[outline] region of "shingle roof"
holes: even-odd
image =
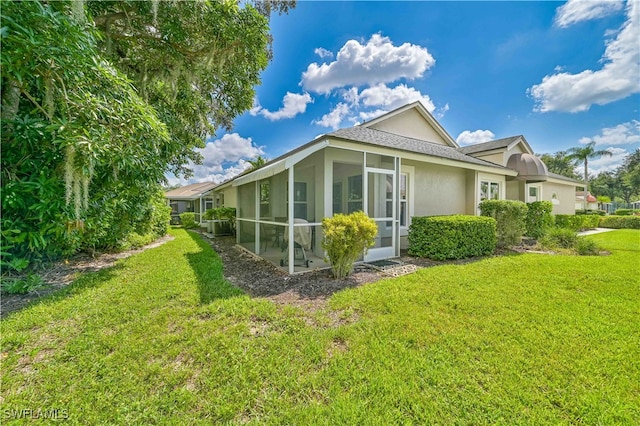
[[[579,184],[583,184],[583,182],[577,180],[566,176],[550,172],[548,172],[548,176],[551,177],[561,180],[565,180],[571,182],[573,182]]]
[[[491,141],[472,145],[464,147],[457,149],[461,152],[465,154],[469,154],[487,151],[498,149],[505,148],[518,139],[523,136],[519,135],[518,136],[514,136]]]
[[[356,126],[351,128],[341,129],[328,134],[327,136],[396,149],[442,158],[473,164],[502,169],[506,168],[496,164],[466,155],[460,152],[455,148],[421,140],[406,137],[378,130]]]
[[[165,192],[165,198],[197,198],[203,193],[215,188],[218,184],[211,182],[205,182],[203,183],[196,183],[188,185]]]

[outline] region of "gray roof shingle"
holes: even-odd
[[[465,154],[469,154],[487,151],[498,149],[505,148],[518,139],[523,136],[519,135],[518,136],[514,136],[495,140],[487,142],[481,143],[459,148],[459,151]]]
[[[455,148],[417,139],[410,138],[378,130],[356,126],[349,128],[341,129],[328,134],[328,136],[353,141],[406,151],[473,164],[496,168],[505,170],[506,168],[496,164],[476,158],[472,157],[460,152]]]

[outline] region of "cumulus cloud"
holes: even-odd
[[[565,28],[573,24],[588,20],[597,19],[619,11],[623,8],[623,2],[620,0],[570,0],[566,3],[557,9],[554,21],[555,25]]]
[[[435,64],[435,60],[426,48],[409,43],[405,43],[399,46],[395,46],[390,39],[379,34],[374,34],[364,45],[356,40],[349,40],[339,51],[335,61],[321,64],[311,63],[303,74],[301,84],[306,90],[326,94],[337,88],[348,86],[372,85],[395,81],[401,78],[411,79],[422,77],[425,71]]]
[[[363,105],[369,107],[383,107],[387,110],[391,110],[416,101],[420,101],[430,113],[436,108],[428,95],[424,95],[418,90],[405,84],[401,84],[393,88],[389,88],[383,83],[367,88],[360,93],[359,97]]]
[[[283,105],[279,110],[272,112],[260,106],[257,100],[254,103],[254,107],[250,110],[250,114],[254,116],[260,115],[272,121],[291,118],[295,117],[296,115],[304,113],[308,104],[314,101],[308,93],[298,94],[287,92],[283,99]]]
[[[170,175],[166,177],[171,185],[179,184],[184,184],[200,182],[212,182],[219,183],[235,176],[244,171],[250,165],[247,160],[266,155],[261,147],[254,145],[251,138],[244,138],[237,133],[225,134],[222,138],[207,142],[205,148],[198,150],[203,157],[203,162],[199,165],[190,165],[194,173],[193,177],[188,180],[180,179]]]
[[[577,74],[561,72],[545,76],[540,84],[532,86],[528,91],[535,101],[534,110],[538,112],[560,111],[571,112],[587,111],[593,104],[603,105],[622,99],[632,94],[640,92],[640,86],[637,79],[640,74],[640,50],[638,46],[638,35],[640,31],[640,1],[628,0],[626,11],[627,18],[616,37],[606,43],[606,50],[601,60],[602,68],[598,70],[585,70]]]
[[[335,130],[339,128],[341,123],[350,112],[349,106],[343,102],[337,104],[335,108],[327,114],[323,115],[321,119],[312,122],[323,127],[330,127]]]
[[[629,144],[640,143],[640,121],[636,120],[633,120],[613,127],[603,128],[599,134],[591,137],[583,137],[578,141],[582,144],[586,144],[592,141],[596,141],[596,145],[625,145]]]
[[[333,58],[334,54],[330,51],[321,47],[315,49],[314,52],[316,54],[321,58],[323,59],[328,58]]]
[[[472,131],[466,130],[461,132],[456,139],[456,142],[460,145],[471,145],[490,141],[495,139],[495,134],[489,130],[480,130]]]
[[[624,148],[610,147],[605,149],[613,154],[609,157],[604,156],[593,160],[589,160],[589,175],[596,175],[605,171],[613,171],[622,164],[624,159],[629,154]],[[578,175],[582,176],[584,172],[584,166],[578,166],[575,170]]]

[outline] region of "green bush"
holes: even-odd
[[[482,216],[487,216],[492,217],[496,220],[497,232],[497,247],[505,247],[519,244],[523,235],[526,230],[526,224],[527,206],[524,202],[511,200],[483,200],[479,206]]]
[[[575,250],[577,254],[582,256],[589,255],[599,255],[600,251],[600,248],[597,243],[593,240],[588,238],[582,237],[578,237],[575,246]]]
[[[595,228],[599,226],[600,219],[600,215],[578,215],[556,214],[555,217],[555,226],[558,228],[562,228],[569,229],[574,231],[578,231],[588,229]]]
[[[599,226],[604,228],[619,229],[640,229],[640,216],[608,216],[599,218]]]
[[[552,228],[540,239],[539,244],[546,249],[555,249],[559,248],[570,249],[575,246],[578,238],[576,231],[566,228]]]
[[[326,256],[325,261],[331,264],[333,275],[338,279],[344,278],[351,273],[354,263],[366,250],[374,245],[375,237],[378,231],[375,221],[362,212],[355,212],[348,215],[341,214],[337,214],[330,218],[324,218],[322,222],[323,236],[322,247],[326,252]]]
[[[188,229],[195,228],[199,225],[196,224],[195,217],[195,213],[191,212],[185,212],[180,214],[181,224],[182,224],[184,228]]]
[[[527,203],[528,210],[525,221],[526,227],[525,235],[532,238],[539,239],[553,226],[554,222],[553,215],[551,214],[553,205],[548,201],[535,201],[537,202]]]
[[[608,213],[604,210],[587,210],[581,209],[583,210],[576,210],[575,214],[578,215],[596,215],[603,216],[607,214]]]
[[[207,209],[204,216],[206,220],[226,220],[229,224],[231,233],[235,235],[236,221],[236,208],[232,207],[220,207],[212,209]]]
[[[0,281],[0,288],[4,293],[11,294],[25,294],[36,290],[44,285],[44,282],[40,276],[29,272],[25,277],[11,277],[3,276]]]
[[[622,208],[620,208],[615,211],[614,215],[619,216],[633,216],[635,213],[640,212],[639,210]]]
[[[496,247],[496,223],[495,219],[488,217],[457,215],[448,216],[414,217],[409,229],[409,254],[413,256],[425,257],[437,260],[456,259],[492,254]]]

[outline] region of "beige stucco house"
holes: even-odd
[[[524,201],[547,200],[554,204],[554,213],[574,213],[576,181],[549,173],[543,163],[536,157],[523,135],[461,148],[419,101],[388,113],[368,122],[324,135],[270,162],[260,169],[246,173],[213,189],[214,197],[223,198],[225,206],[237,207],[237,242],[246,249],[278,265],[284,265],[290,273],[306,270],[306,262],[296,262],[301,250],[296,250],[294,230],[309,232],[305,252],[311,268],[326,266],[323,261],[321,220],[336,214],[362,210],[376,221],[378,229],[375,245],[363,258],[368,261],[397,257],[407,244],[408,227],[413,216],[463,214],[478,215],[478,204],[484,199],[511,199]]]
[[[180,223],[179,214],[186,212],[193,212],[195,215],[196,222],[202,223],[203,219],[203,215],[206,210],[213,207],[213,200],[211,194],[211,190],[217,186],[214,182],[205,182],[203,183],[196,183],[173,189],[165,192],[165,196],[167,203],[171,208],[171,215],[172,223]]]

